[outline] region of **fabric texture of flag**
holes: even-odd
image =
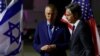
[[[6,5],[5,0],[0,0],[0,12],[2,12],[6,7]]]
[[[82,15],[84,20],[85,18],[86,22],[87,20],[91,28],[92,34],[93,39],[92,37],[95,49],[95,53],[96,55],[94,56],[99,56],[100,54],[100,46],[99,42],[100,44],[100,39],[99,35],[96,24],[95,20],[93,16],[92,8],[91,7],[90,0],[72,0],[71,4],[72,3],[78,3],[81,7]],[[61,21],[66,22],[68,22],[65,17],[65,16],[64,14],[61,20]],[[72,28],[71,24],[68,23],[68,26],[69,24]]]
[[[11,1],[8,6],[5,4],[5,1],[8,1],[6,0],[0,0],[0,56],[17,56],[17,54],[19,54],[22,48],[21,32],[22,31],[21,27],[22,13],[22,0],[11,0]]]

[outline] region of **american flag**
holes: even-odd
[[[6,3],[7,0],[0,0],[0,56],[18,56],[22,48],[21,32],[22,31],[21,28],[22,24],[21,26],[22,14],[23,14],[22,11],[22,0],[11,0],[11,1],[7,6]]]
[[[93,12],[91,7],[90,0],[72,0],[71,4],[72,3],[77,3],[81,6],[82,16],[84,20],[85,18],[86,22],[87,20],[91,28],[92,34],[92,36],[93,38],[92,37],[94,45],[95,49],[95,56],[99,56],[100,54],[100,46],[99,42],[100,44],[100,39],[99,34],[97,29],[95,20],[93,16]],[[64,14],[61,20],[62,21],[68,23],[68,25],[70,25],[70,27],[68,26],[70,28],[72,28],[71,24],[68,22],[68,19],[67,21]]]
[[[93,13],[91,8],[90,1],[88,0],[73,0],[72,3],[78,3],[81,7],[81,8],[83,19],[87,19],[85,20],[91,19],[92,16],[93,18]]]

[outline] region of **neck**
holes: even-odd
[[[79,19],[76,19],[76,16],[72,22],[73,24]]]
[[[47,24],[52,25],[53,25],[55,24],[49,21],[47,21]]]

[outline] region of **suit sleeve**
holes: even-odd
[[[87,26],[88,27],[84,27],[80,32],[80,38],[81,42],[85,49],[86,56],[93,56],[92,50],[93,48],[92,37],[91,32],[89,27]]]
[[[40,44],[39,31],[39,25],[36,29],[34,36],[33,46],[36,51],[40,53],[42,53],[42,51],[40,49],[43,45]]]
[[[65,42],[56,44],[58,50],[65,50],[69,48],[70,35],[70,34],[68,29],[64,29],[63,36],[62,36],[64,39],[64,41]]]

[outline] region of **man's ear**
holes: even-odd
[[[74,16],[77,21],[80,17],[78,14],[79,13],[74,13]]]

